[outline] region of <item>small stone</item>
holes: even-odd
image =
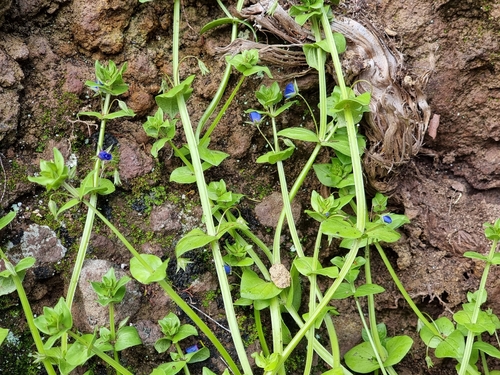
[[[291,282],[291,278],[290,273],[283,264],[277,263],[272,266],[269,270],[271,279],[275,285],[279,288],[285,288],[289,287]]]

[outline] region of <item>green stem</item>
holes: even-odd
[[[196,139],[199,139],[203,127],[210,117],[215,110],[217,106],[220,102],[225,92],[232,70],[232,65],[227,64],[222,78],[218,88],[212,100],[209,105],[200,119],[195,133]],[[232,25],[231,34],[231,41],[234,41],[237,37],[238,30],[238,26],[236,23]],[[232,17],[220,0],[216,1],[228,17]],[[238,0],[236,7],[238,12],[242,10],[244,4],[244,0]]]
[[[34,322],[34,316],[28,299],[23,286],[22,281],[16,272],[10,275],[16,287],[19,298],[32,336],[38,352],[41,356],[45,357],[46,355],[44,345],[39,332]],[[49,359],[45,358],[42,362],[46,370],[49,375],[56,375],[56,371],[54,369]],[[2,250],[0,248],[0,259],[3,259],[5,264],[10,263]],[[15,266],[11,264],[12,270]]]
[[[176,349],[178,354],[182,357],[184,353],[183,353],[181,348],[177,341],[174,345]],[[187,364],[185,364],[183,368],[184,372],[185,375],[190,375],[190,373]]]
[[[383,363],[386,359],[385,350],[382,345],[380,338],[378,334],[376,318],[375,307],[374,295],[370,293],[367,297],[368,305],[368,311],[369,327],[375,344],[374,349],[381,357]],[[371,268],[370,263],[370,253],[369,244],[365,248],[365,260],[366,262],[364,266],[365,272],[366,284],[372,284]]]
[[[259,340],[264,356],[269,356],[270,354],[266,339],[263,330],[260,312],[261,311],[255,308],[254,309],[254,315],[255,325],[259,339]]]
[[[348,106],[343,111],[347,130],[352,163],[355,188],[357,213],[357,229],[364,233],[367,214],[366,201],[364,186],[362,166],[360,155],[358,149],[357,132],[352,113]],[[337,82],[341,90],[342,99],[347,99],[348,97],[339,57],[326,11],[322,8],[321,22],[327,42],[329,46],[337,78]]]
[[[420,320],[436,337],[442,337],[440,333],[433,324],[432,325],[415,304],[405,289],[388,259],[382,247],[378,242],[374,242],[374,244],[377,249],[384,264],[391,276],[398,289],[407,303]]]
[[[364,317],[364,314],[360,304],[358,298],[355,297],[355,302],[364,328],[368,337],[369,341],[371,345],[374,350],[373,351],[374,353],[380,369],[384,375],[387,375],[384,367],[382,358],[380,357],[380,353],[375,344],[374,339],[375,335],[372,334],[369,327],[368,326]],[[378,337],[378,333],[376,333],[377,338]]]
[[[241,373],[234,361],[222,344],[205,323],[200,318],[196,313],[175,291],[164,279],[158,283],[166,293],[180,309],[184,311],[188,316],[207,337],[217,349],[230,368],[233,373],[237,375],[241,375]],[[108,220],[96,209],[89,204],[89,202],[83,201],[85,205],[94,211],[94,212],[104,224],[108,226],[111,230],[130,252],[141,264],[148,272],[153,273],[154,271],[150,265],[145,261],[130,243],[112,223]]]
[[[477,324],[477,319],[481,310],[481,306],[483,298],[483,296],[486,292],[486,284],[490,268],[492,263],[491,262],[495,253],[499,240],[495,239],[492,244],[489,253],[479,286],[474,307],[471,318],[471,324]],[[469,364],[470,357],[472,352],[472,348],[476,334],[469,330],[467,336],[466,343],[463,356],[460,367],[459,375],[465,375]]]
[[[213,131],[223,116],[226,112],[227,109],[234,99],[234,98],[239,90],[245,79],[245,76],[242,75],[239,80],[237,84],[226,101],[214,120],[203,136],[199,144],[203,144],[206,140],[207,141]],[[195,136],[199,137],[199,135]]]
[[[110,331],[110,336],[111,342],[115,343],[116,337],[115,318],[115,314],[114,303],[110,303],[109,306],[109,311]],[[119,362],[118,352],[113,348],[113,352],[115,361]]]
[[[90,348],[94,353],[115,369],[119,374],[124,375],[135,375],[129,371],[119,363],[99,349],[92,345]],[[77,341],[89,349],[89,343],[76,334],[71,331],[68,331],[69,336],[70,336]]]

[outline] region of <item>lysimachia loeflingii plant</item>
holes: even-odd
[[[155,158],[167,143],[184,164],[169,175],[172,183],[196,183],[203,212],[204,228],[194,228],[177,241],[175,250],[179,270],[189,264],[188,251],[210,247],[236,355],[232,356],[211,330],[173,289],[166,278],[167,261],[151,254],[140,254],[109,220],[96,209],[97,196],[114,193],[115,185],[108,177],[114,161],[113,148],[104,148],[105,127],[108,120],[135,114],[117,97],[129,89],[122,76],[127,64],[119,68],[112,62],[95,65],[96,80],[85,83],[101,99],[101,111],[79,113],[101,120],[94,167],[75,188],[76,171],[67,167],[61,153],[55,148],[53,161],[42,161],[40,175],[29,178],[66,201],[58,208],[53,198],[48,203],[52,215],[58,220],[65,211],[84,204],[88,212],[67,295],[53,308],[45,307],[43,315],[34,318],[21,281],[35,260],[27,257],[14,266],[1,251],[6,270],[0,273],[0,292],[4,294],[17,290],[37,349],[36,360],[42,362],[48,374],[67,374],[96,354],[121,374],[132,374],[120,364],[119,351],[141,343],[137,331],[124,320],[116,325],[113,306],[124,297],[128,276],[117,280],[112,269],[104,276],[102,282],[92,284],[101,305],[109,307],[110,325],[83,336],[73,330],[71,307],[96,216],[119,238],[131,253],[130,272],[133,278],[143,284],[157,283],[195,324],[183,324],[172,312],[159,321],[163,336],[154,345],[159,353],[170,351],[171,361],[155,368],[151,375],[189,374],[189,364],[205,360],[210,354],[206,346],[193,345],[184,351],[178,342],[201,333],[211,342],[227,365],[224,374],[254,374],[239,326],[235,306],[251,306],[261,351],[250,354],[266,375],[289,373],[287,361],[303,339],[307,344],[304,366],[300,371],[305,374],[315,373],[313,366],[315,355],[322,359],[328,369],[323,375],[351,374],[348,368],[359,373],[396,374],[395,367],[411,349],[412,339],[407,336],[388,337],[386,326],[376,321],[374,295],[385,290],[371,281],[371,247],[375,247],[402,294],[422,323],[421,337],[431,347],[436,347],[436,356],[452,357],[468,366],[458,365],[460,374],[476,373],[475,361],[480,353],[485,367],[484,354],[496,356],[494,348],[481,341],[481,332],[494,333],[499,321],[489,311],[479,311],[486,298],[485,276],[477,293],[469,295],[469,303],[454,318],[458,325],[439,319],[431,323],[418,309],[400,283],[380,244],[395,242],[401,237],[395,229],[408,222],[405,216],[387,212],[387,197],[376,193],[369,211],[364,186],[361,158],[365,148],[365,140],[358,132],[357,125],[369,109],[370,93],[358,94],[344,82],[339,56],[346,48],[345,37],[331,30],[332,9],[321,0],[304,0],[290,9],[290,13],[300,25],[308,23],[316,41],[302,46],[309,66],[317,72],[319,80],[318,113],[316,117],[294,81],[282,89],[277,82],[260,86],[255,95],[260,107],[247,109],[249,125],[256,126],[265,139],[270,150],[259,157],[256,163],[266,163],[277,170],[283,204],[272,244],[267,244],[251,231],[237,209],[243,195],[229,191],[224,180],[206,182],[205,171],[222,163],[230,155],[210,148],[210,137],[248,76],[273,76],[268,68],[259,64],[259,51],[249,50],[226,58],[227,66],[218,90],[199,122],[193,126],[187,104],[196,78],[193,74],[182,80],[179,74],[180,0],[174,0],[172,67],[173,75],[162,83],[162,92],[155,98],[159,109],[142,124],[146,134],[155,140],[151,152]],[[291,204],[312,169],[322,184],[333,192],[326,197],[313,190],[307,214],[317,222],[317,233],[312,252],[305,250],[292,214]],[[360,315],[363,342],[347,352],[342,365],[335,321],[336,311],[330,301],[352,297]],[[301,102],[307,105],[315,128],[295,127],[280,129],[280,115]],[[311,142],[314,148],[293,183],[285,173],[284,165],[297,148],[296,142]],[[203,32],[224,24],[232,24],[231,39],[236,39],[238,25],[246,23],[237,19],[217,0],[227,16],[204,26]],[[286,222],[296,255],[290,269],[286,269],[281,240]],[[334,241],[347,250],[346,255],[334,257],[328,265],[320,262],[325,243],[329,245]],[[473,253],[467,255],[496,265],[495,249],[499,236],[496,222],[486,234],[495,243],[488,257]],[[328,58],[333,62],[337,85],[328,93],[325,66]],[[221,104],[232,70],[238,71],[238,81],[225,102]],[[329,163],[315,164],[316,157],[324,147],[334,154]],[[180,120],[186,145],[175,145],[176,126]],[[262,314],[267,312],[271,318],[270,340],[262,323]],[[295,333],[285,324],[282,313],[288,313],[298,327]],[[241,278],[237,294],[229,282],[228,272]],[[14,218],[13,213],[0,220],[0,230]],[[331,284],[321,291],[318,281],[321,277]],[[367,298],[367,320],[359,298]],[[326,334],[328,346],[318,339],[319,332]],[[360,285],[358,275],[364,270],[365,284]],[[302,292],[305,281],[310,289],[307,297]],[[235,8],[242,10],[243,1],[239,0]],[[215,374],[205,367],[202,375]],[[7,333],[0,330],[0,343]],[[114,183],[120,182],[115,170]]]

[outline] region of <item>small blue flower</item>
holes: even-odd
[[[231,272],[231,267],[228,265],[224,265],[224,267],[226,274],[230,274]]]
[[[194,345],[187,348],[186,349],[186,354],[193,353],[197,352],[199,349],[197,344]]]
[[[285,88],[284,91],[284,95],[285,99],[289,99],[295,96],[296,94],[295,86],[294,83],[288,83]]]
[[[260,113],[254,111],[249,114],[251,122],[253,123],[257,123],[261,121],[262,118]]]
[[[108,161],[112,160],[112,155],[108,152],[104,150],[103,150],[98,153],[98,158],[104,161]]]
[[[388,215],[384,215],[383,217],[382,215],[382,220],[385,222],[383,223],[390,224],[392,223],[392,218]]]

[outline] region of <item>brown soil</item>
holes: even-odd
[[[0,1],[0,16],[6,9],[0,31],[0,202],[5,213],[14,205],[20,210],[14,222],[2,234],[2,250],[11,245],[13,255],[32,223],[51,226],[68,252],[58,264],[38,264],[35,272],[29,272],[25,283],[36,314],[40,314],[44,306],[53,306],[67,286],[82,224],[84,210],[65,215],[65,228],[48,216],[48,194],[25,178],[38,170],[39,159],[50,159],[52,147],[57,146],[66,157],[76,154],[80,176],[90,168],[95,142],[95,126],[75,121],[77,111],[97,109],[99,104],[82,82],[93,79],[94,60],[113,60],[118,64],[129,62],[125,78],[131,87],[124,99],[138,115],[130,120],[109,122],[107,143],[119,145],[121,175],[124,185],[110,197],[99,201],[100,208],[140,250],[174,260],[173,247],[184,232],[200,224],[201,214],[193,186],[168,183],[169,174],[179,165],[169,149],[163,150],[157,163],[149,154],[152,143],[141,130],[146,115],[153,114],[162,77],[170,74],[172,2],[157,0],[143,5],[134,0],[21,0],[16,2]],[[425,91],[432,114],[441,116],[439,122],[432,122],[420,153],[384,176],[391,184],[390,210],[406,214],[412,221],[402,229],[402,240],[386,249],[402,281],[417,305],[432,317],[451,316],[466,299],[466,292],[476,290],[483,266],[463,257],[464,251],[486,252],[489,246],[483,235],[483,223],[500,218],[500,147],[500,129],[497,111],[500,98],[499,62],[500,4],[486,0],[421,0],[397,1],[353,0],[342,3],[337,12],[373,25],[403,54],[406,68],[414,77],[427,76]],[[271,82],[249,79],[245,83],[236,102],[231,105],[212,137],[211,147],[231,154],[222,166],[209,170],[207,181],[225,180],[230,190],[247,195],[239,209],[254,230],[268,243],[273,239],[269,226],[279,205],[266,199],[264,210],[255,207],[279,188],[275,169],[254,162],[266,145],[257,130],[246,124],[245,110],[256,105],[253,93],[260,84]],[[181,77],[197,74],[189,107],[195,124],[217,89],[226,60],[216,50],[230,43],[227,26],[200,36],[199,29],[209,21],[223,16],[215,1],[186,0],[182,2],[181,55],[201,58],[212,73],[201,77],[195,59],[185,59],[181,66]],[[397,368],[399,374],[455,374],[454,362],[436,360],[433,369],[425,366],[425,349],[416,332],[417,320],[396,289],[381,261],[374,255],[374,281],[387,289],[376,298],[378,319],[386,323],[390,334],[408,334],[416,341],[410,353]],[[201,253],[187,274],[175,273],[175,264],[168,268],[173,284],[187,300],[223,324],[221,298],[206,299],[207,293],[217,287],[211,264]],[[170,311],[179,312],[155,286],[138,286],[141,302],[130,321],[147,330]],[[103,226],[92,238],[88,259],[104,259],[118,266],[127,264],[131,255]],[[343,353],[360,341],[361,328],[354,305],[343,301],[337,306],[341,314],[337,319]],[[138,374],[146,374],[167,356],[157,356],[151,347],[126,350],[123,361]],[[14,295],[0,298],[0,324],[21,336],[25,325]],[[311,149],[307,144],[299,144],[296,154],[284,164],[289,181],[293,181]],[[488,305],[496,313],[500,309],[498,269],[493,270],[488,283]],[[310,191],[321,187],[312,173],[296,199],[299,212],[308,208]],[[307,75],[297,79],[302,94],[314,102],[317,92],[314,76]],[[301,107],[284,114],[281,126],[312,125],[301,119],[305,109]],[[316,232],[312,221],[302,214],[297,223],[307,246]],[[333,247],[325,249],[324,262],[344,251]],[[272,67],[278,78],[297,73],[292,67],[285,71]],[[214,370],[222,367],[214,354],[209,363]],[[212,324],[230,346],[229,335]],[[279,42],[274,35],[265,34],[260,39]],[[319,162],[330,159],[326,152],[319,156]],[[82,316],[77,324],[88,329]],[[6,366],[0,354],[0,370]],[[175,143],[182,144],[182,137],[178,135]],[[285,245],[292,244],[287,235]]]

